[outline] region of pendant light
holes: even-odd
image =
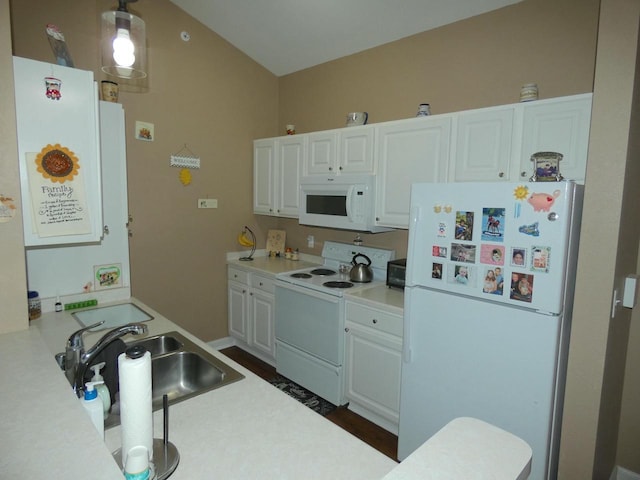
[[[102,14],[102,32],[101,36],[102,64],[101,70],[111,76],[128,79],[138,79],[146,77],[146,41],[145,24],[143,20],[127,11],[127,3],[132,3],[138,0],[118,0],[119,4],[116,11],[107,11]]]

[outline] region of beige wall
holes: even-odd
[[[126,113],[129,199],[133,236],[130,242],[132,291],[135,296],[205,341],[227,336],[226,277],[225,252],[237,250],[236,236],[244,224],[253,225],[252,204],[252,139],[276,134],[278,93],[276,77],[166,0],[131,3],[130,10],[139,13],[147,25],[149,76],[144,93],[119,92]],[[15,55],[51,62],[55,61],[43,30],[46,23],[55,23],[63,31],[76,67],[94,71],[97,81],[106,78],[99,70],[99,14],[118,5],[113,0],[21,0],[12,2],[11,14]],[[168,165],[170,157],[186,145],[201,161],[201,168],[192,171],[193,183],[184,187],[179,180],[179,169]],[[135,120],[154,123],[155,142],[144,142],[133,139]],[[199,211],[196,207],[198,198],[217,198],[219,209]],[[189,31],[191,42],[182,42],[180,31]]]
[[[23,330],[28,327],[26,276],[24,264],[24,245],[21,210],[19,175],[18,169],[14,94],[13,93],[13,68],[11,46],[11,29],[9,21],[9,0],[0,0],[0,133],[0,195],[14,199],[17,213],[12,220],[0,224],[0,263],[1,267],[0,280],[0,303],[2,311],[0,322],[0,333]]]
[[[610,324],[608,312],[613,285],[636,261],[638,234],[628,217],[638,210],[632,189],[622,191],[624,170],[628,168],[629,181],[637,181],[637,172],[625,164],[638,150],[627,142],[628,132],[635,127],[635,112],[630,110],[636,50],[638,16],[636,0],[602,0],[605,21],[600,29],[597,75],[594,71],[600,1],[596,0],[532,0],[277,79],[165,0],[142,1],[132,5],[148,23],[150,75],[147,93],[120,93],[130,130],[135,119],[156,123],[156,141],[150,144],[128,139],[130,205],[135,228],[131,245],[133,294],[207,341],[227,335],[224,252],[237,249],[234,237],[244,223],[256,227],[261,247],[267,228],[285,227],[289,244],[318,255],[324,239],[351,241],[354,233],[299,226],[293,221],[251,215],[251,139],[284,133],[285,123],[296,123],[299,133],[342,126],[346,111],[367,110],[372,122],[413,117],[419,103],[430,102],[435,113],[515,102],[522,82],[538,82],[542,98],[592,91],[595,75],[594,128],[587,181],[587,211],[583,224],[586,234],[581,250],[576,315],[573,332],[561,458],[561,479],[607,478],[616,459],[622,465],[640,472],[637,462],[639,411],[628,403],[638,382],[627,381],[620,439],[616,443],[629,312],[623,312]],[[64,31],[77,67],[98,71],[97,44],[98,13],[116,2],[76,0],[22,0],[11,3],[15,54],[52,62],[43,27],[48,22],[57,23]],[[168,167],[168,158],[185,144],[202,158],[203,168],[194,172],[194,184],[185,188],[178,182],[177,171]],[[406,252],[406,231],[364,236],[366,244],[394,247],[402,257]],[[221,209],[200,211],[194,208],[196,198],[205,196],[218,197]],[[187,45],[178,38],[181,30],[189,31],[193,39]],[[316,249],[306,248],[306,235],[316,236]],[[640,350],[636,334],[629,358]],[[608,231],[599,230],[603,216]]]
[[[295,73],[280,78],[279,87],[280,95],[278,132],[283,135],[285,125],[293,122],[300,133],[344,126],[346,113],[352,111],[368,111],[370,123],[414,117],[420,103],[430,103],[433,114],[518,102],[521,84],[538,82],[541,99],[592,91],[597,33],[599,0],[527,0],[520,3]],[[303,252],[319,254],[324,240],[350,241],[353,237],[352,233],[298,226],[296,220],[280,220],[279,225],[287,230],[288,239]],[[396,249],[399,258],[406,255],[407,231],[363,235],[366,244],[387,246]],[[317,239],[314,250],[306,248],[306,236],[312,233]]]

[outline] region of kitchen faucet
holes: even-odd
[[[64,355],[64,365],[65,375],[79,398],[84,387],[84,378],[87,368],[97,355],[101,352],[111,343],[115,340],[125,335],[130,333],[134,335],[145,334],[148,330],[147,326],[141,323],[131,323],[114,329],[108,332],[97,341],[95,345],[85,352],[83,334],[87,331],[102,325],[105,321],[101,321],[81,329],[73,333],[68,339]]]

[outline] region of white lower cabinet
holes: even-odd
[[[403,318],[401,313],[391,312],[392,308],[381,304],[378,308],[356,302],[348,299],[345,303],[346,312],[345,329],[345,395],[349,403],[349,409],[387,430],[397,435],[399,418]]]
[[[274,294],[274,278],[228,266],[228,309],[229,333],[238,343],[241,347],[271,365],[275,365]]]

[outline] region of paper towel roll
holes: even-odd
[[[130,358],[125,352],[118,357],[120,393],[120,405],[122,448],[122,460],[124,466],[128,453],[133,448],[139,446],[145,447],[149,453],[149,459],[152,460],[153,454],[153,425],[151,359],[150,353],[146,351],[140,358]]]

